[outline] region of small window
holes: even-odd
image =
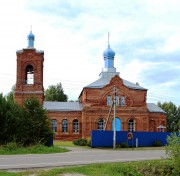
[[[122,95],[120,104],[122,107],[125,106],[125,97],[123,96]]]
[[[135,131],[135,123],[133,119],[130,119],[128,123],[128,131],[132,131],[130,132]]]
[[[25,72],[26,70],[25,77],[25,83],[28,84],[34,84],[34,70],[32,65],[27,65],[26,68]]]
[[[119,104],[119,98],[120,97],[116,96],[115,97],[116,106],[120,105]]]
[[[52,129],[54,132],[57,132],[57,121],[58,120],[54,119],[51,121]]]
[[[62,122],[62,132],[64,133],[68,132],[68,120],[64,119]]]
[[[112,105],[112,101],[111,96],[107,96],[107,106],[111,106]]]
[[[73,131],[74,133],[78,133],[79,131],[79,123],[77,119],[73,120]]]
[[[102,118],[101,117],[98,121],[98,130],[104,130],[104,122]]]

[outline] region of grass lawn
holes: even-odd
[[[69,151],[68,149],[60,147],[55,146],[53,147],[49,147],[41,145],[37,145],[35,146],[23,148],[19,148],[16,146],[7,146],[9,147],[5,146],[6,147],[1,146],[0,149],[0,155],[6,155],[23,154],[40,154],[57,153],[61,153]]]
[[[80,146],[74,145],[72,141],[56,141],[58,140],[54,141],[54,146],[65,147],[78,147],[89,148],[91,147],[85,146]],[[161,147],[139,147],[135,148],[134,146],[133,150],[165,150],[165,147],[163,146]],[[116,150],[132,150],[132,148],[116,148]],[[113,149],[111,148],[104,148],[107,149]]]
[[[115,163],[95,164],[83,166],[66,167],[62,168],[56,168],[48,170],[34,170],[28,171],[14,172],[10,172],[0,171],[0,175],[3,176],[64,176],[65,173],[74,174],[80,174],[90,176],[158,176],[162,175],[166,176],[167,175],[171,176],[172,174],[172,164],[171,160],[157,160],[153,161],[146,161],[119,163]]]
[[[54,146],[58,146],[62,147],[60,146],[74,147],[79,147],[75,145],[74,145],[72,141],[60,141],[54,140]]]

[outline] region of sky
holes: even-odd
[[[16,83],[16,51],[27,47],[27,37],[32,27],[32,31],[35,36],[35,48],[38,50],[44,50],[45,55],[44,68],[44,88],[47,89],[49,85],[54,85],[61,83],[65,93],[67,94],[70,100],[77,100],[83,88],[98,79],[104,65],[102,52],[107,48],[108,42],[108,32],[111,34],[109,40],[111,48],[116,52],[114,65],[122,78],[134,83],[138,82],[140,86],[144,87],[148,89],[147,98],[147,102],[160,102],[171,101],[178,106],[180,105],[180,0],[86,0],[43,0],[39,1],[35,0],[1,0],[0,11],[0,87],[0,91],[5,95],[10,91],[12,86]]]

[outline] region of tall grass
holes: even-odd
[[[66,167],[62,168],[58,168],[47,170],[39,170],[25,171],[17,173],[8,173],[7,171],[7,175],[2,175],[6,172],[0,172],[0,176],[25,176],[29,175],[38,176],[63,176],[63,174],[68,173],[78,174],[82,174],[86,176],[172,176],[172,161],[170,160],[157,160],[155,161],[141,161],[137,162],[119,163],[115,163],[95,164],[83,166]]]
[[[67,152],[68,150],[68,149],[60,147],[55,146],[49,147],[39,144],[34,146],[28,147],[19,147],[14,143],[8,143],[7,145],[3,146],[0,147],[0,155],[4,155],[21,154],[43,154],[54,153],[58,153]]]

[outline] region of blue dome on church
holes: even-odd
[[[115,54],[115,53],[110,47],[110,46],[109,44],[107,48],[103,53],[103,57],[106,58],[114,58]]]
[[[27,37],[28,41],[28,48],[34,48],[34,44],[35,36],[32,32],[31,30]]]
[[[31,39],[34,40],[35,36],[32,32],[31,30],[27,37],[29,38],[27,39]]]

